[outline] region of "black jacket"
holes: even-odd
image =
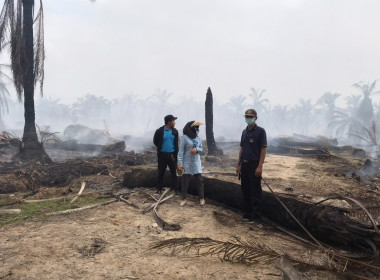
[[[153,142],[154,144],[157,148],[157,154],[159,154],[163,143],[164,129],[165,126],[162,126],[156,130],[153,138]],[[175,150],[174,152],[175,160],[177,160],[178,148],[178,133],[177,129],[173,128],[172,129],[172,133],[174,136],[174,144]]]

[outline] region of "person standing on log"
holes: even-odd
[[[165,125],[161,127],[156,130],[154,135],[153,142],[157,149],[158,173],[158,184],[156,194],[161,194],[163,187],[163,180],[164,176],[167,166],[169,167],[172,177],[172,188],[175,192],[175,194],[178,194],[178,180],[176,172],[177,166],[178,142],[178,131],[174,128],[175,124],[175,120],[178,118],[171,115],[167,115],[164,119]]]
[[[248,126],[243,130],[240,143],[240,150],[236,170],[237,173],[241,179],[241,184],[243,196],[243,209],[244,213],[243,217],[243,221],[260,221],[262,212],[262,197],[261,178],[263,166],[266,154],[267,140],[265,128],[260,127],[256,124],[257,118],[257,113],[254,109],[250,109],[245,112],[244,118]]]
[[[203,150],[202,141],[198,135],[199,131],[199,126],[204,124],[197,121],[189,121],[185,126],[183,130],[183,135],[180,141],[178,156],[178,170],[183,170],[184,174],[182,177],[182,183],[181,187],[182,199],[180,206],[186,206],[186,200],[188,187],[191,176],[193,175],[197,188],[201,206],[205,205],[204,192],[204,187],[203,183],[201,161],[200,154]]]

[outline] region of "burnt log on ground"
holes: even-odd
[[[291,137],[286,138],[285,137],[281,138],[277,138],[271,141],[268,146],[267,151],[268,153],[281,154],[290,154],[297,155],[295,154],[310,155],[328,155],[332,152],[362,157],[366,156],[366,152],[362,149],[349,146],[338,146],[330,144],[331,143],[327,141],[323,142],[319,141],[303,141],[297,140]]]
[[[129,166],[150,164],[156,161],[156,152],[151,152],[147,151],[143,153],[136,153],[132,151],[114,154],[109,153],[101,157],[95,157],[84,160],[80,159],[71,160],[63,162],[54,162],[48,165],[36,164],[20,164],[16,162],[5,162],[0,164],[0,193],[8,193],[28,191],[35,191],[42,187],[63,187],[68,186],[73,180],[83,176],[100,175],[110,175],[109,169],[123,170]]]
[[[30,165],[20,166],[9,163],[0,167],[0,174],[2,175],[0,178],[0,193],[11,193],[19,191],[36,191],[40,186],[49,187],[63,187],[68,185],[75,179],[84,176],[94,175],[97,174],[108,175],[108,167],[102,164],[98,164],[81,160],[68,161],[70,162],[55,163],[48,165]]]
[[[374,252],[378,254],[380,246],[380,235],[376,233],[373,227],[358,222],[344,215],[346,210],[322,204],[316,205],[297,200],[287,197],[280,197],[281,200],[299,221],[314,237],[323,242],[336,246],[345,250],[368,252]],[[237,209],[242,209],[243,201],[240,185],[230,182],[222,181],[217,179],[204,177],[205,197],[212,199],[225,205]],[[300,226],[283,207],[272,193],[267,192],[263,192],[263,213],[266,218],[284,227],[303,233]],[[122,183],[124,187],[132,188],[141,187],[155,187],[157,184],[157,171],[155,166],[144,166],[131,168],[125,175]],[[197,195],[196,187],[190,182],[188,193],[193,195]],[[169,172],[166,172],[164,180],[164,184],[169,186],[171,181]]]
[[[110,144],[105,145],[93,144],[82,144],[78,143],[75,141],[64,141],[66,142],[50,143],[44,143],[44,148],[56,149],[72,151],[93,152],[96,153],[96,152],[100,153],[105,152],[122,152],[125,150],[126,146],[124,141],[120,141]]]

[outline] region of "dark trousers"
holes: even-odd
[[[243,205],[244,217],[254,219],[260,218],[262,213],[262,198],[261,177],[255,176],[255,171],[258,166],[259,161],[250,161],[246,162],[242,161],[241,168],[241,183],[243,195]]]
[[[158,184],[157,188],[158,190],[162,190],[163,186],[163,180],[165,173],[167,167],[169,167],[170,173],[171,171],[172,183],[171,188],[176,191],[178,191],[178,180],[176,172],[177,167],[177,163],[173,153],[158,153]]]
[[[194,180],[197,188],[198,194],[200,199],[204,199],[204,191],[203,178],[201,174],[196,174],[192,176],[194,176]],[[187,196],[187,192],[190,180],[192,175],[188,174],[184,174],[181,178],[181,189],[182,197],[183,201]]]

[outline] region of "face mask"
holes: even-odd
[[[249,125],[253,125],[255,123],[255,119],[253,118],[245,118],[246,123]]]

